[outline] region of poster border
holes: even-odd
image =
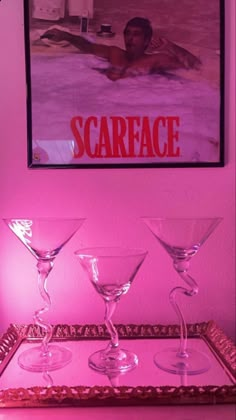
[[[32,137],[32,110],[31,79],[30,37],[29,8],[29,2],[32,0],[23,0],[24,14],[24,35],[26,78],[27,96],[26,100],[27,116],[27,167],[35,169],[98,169],[145,168],[189,168],[212,167],[225,167],[225,0],[219,0],[220,28],[220,82],[219,91],[220,99],[219,122],[219,135],[220,139],[219,152],[219,160],[216,162],[177,162],[167,162],[123,163],[107,163],[65,164],[42,164],[33,162]]]

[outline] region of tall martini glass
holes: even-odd
[[[54,265],[55,259],[64,246],[72,237],[82,225],[85,219],[81,218],[77,219],[35,218],[7,218],[3,221],[33,255],[37,259],[38,281],[39,291],[45,306],[35,312],[34,317],[35,324],[41,327],[45,332],[41,345],[24,351],[18,358],[18,362],[21,367],[29,371],[40,372],[45,372],[61,368],[71,361],[72,355],[69,349],[53,344],[49,344],[52,337],[53,327],[49,324],[43,321],[42,314],[49,310],[51,305],[51,299],[46,287],[48,276]]]

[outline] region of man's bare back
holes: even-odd
[[[91,54],[104,58],[111,64],[105,72],[106,76],[111,80],[115,81],[122,78],[131,77],[139,75],[154,73],[161,73],[182,68],[187,69],[198,69],[201,63],[199,59],[186,50],[167,40],[160,38],[155,53],[151,54],[145,53],[150,41],[150,37],[145,36],[143,28],[127,23],[124,34],[125,49],[114,46],[110,46],[93,43],[80,36],[74,35],[68,32],[54,29],[48,31],[41,37],[49,38],[56,42],[66,40],[76,47],[84,53]],[[138,20],[143,18],[134,18]]]

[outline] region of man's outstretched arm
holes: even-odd
[[[45,38],[49,39],[55,42],[66,41],[67,41],[80,50],[84,53],[88,54],[92,54],[105,58],[109,60],[110,54],[110,49],[111,47],[104,45],[93,43],[82,37],[81,36],[72,34],[66,31],[64,31],[57,29],[53,29],[46,31],[41,37],[42,39]]]
[[[165,53],[157,53],[159,54],[154,54],[152,55],[152,59],[150,61],[150,71],[151,73],[160,72],[166,72],[183,68],[185,68],[185,65],[178,58],[174,56],[170,56],[169,54]]]
[[[167,41],[167,51],[168,51],[172,54],[177,57],[179,61],[181,61],[184,65],[184,67],[188,69],[193,68],[198,70],[202,64],[200,59],[190,52],[182,47],[168,40]]]
[[[150,50],[151,53],[153,49],[157,51],[165,53],[175,57],[182,63],[184,68],[189,69],[193,68],[195,69],[199,69],[201,65],[202,64],[200,59],[190,52],[184,48],[174,43],[166,38],[157,38],[156,40],[154,39],[151,41]]]

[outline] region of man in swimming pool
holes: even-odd
[[[124,30],[124,36],[125,50],[115,46],[109,46],[90,42],[86,39],[80,36],[75,35],[68,32],[56,29],[49,30],[42,35],[42,38],[47,38],[57,42],[65,40],[69,42],[84,53],[91,54],[107,59],[111,66],[105,72],[106,76],[113,81],[123,78],[152,73],[162,73],[183,68],[186,69],[198,69],[201,63],[198,58],[183,48],[164,38],[160,38],[156,41],[155,48],[155,53],[147,53],[146,51],[152,39],[153,31],[149,20],[141,17],[137,17],[128,21]]]

